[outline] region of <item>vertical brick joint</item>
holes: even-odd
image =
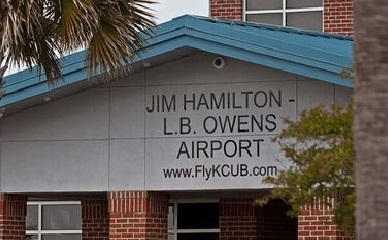
[[[257,235],[257,206],[254,202],[254,199],[238,198],[225,198],[220,200],[220,240],[255,240]]]
[[[109,240],[109,229],[108,206],[108,201],[105,199],[101,200],[82,200],[82,236],[83,240]]]
[[[27,198],[26,196],[16,195],[0,194],[0,240],[24,240],[26,232],[26,218]]]
[[[123,239],[152,240],[167,240],[167,223],[168,205],[169,197],[167,193],[161,192],[133,191],[130,192],[120,191],[118,192],[110,192],[108,198],[109,226],[109,238],[114,240]]]
[[[333,208],[336,204],[336,198],[329,198],[325,201],[318,199],[312,204],[301,207],[300,214],[298,218],[298,240],[324,239],[337,240],[352,240],[355,238],[352,236],[348,236],[343,233],[334,222],[334,208]]]

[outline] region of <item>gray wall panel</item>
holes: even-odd
[[[88,191],[106,190],[108,186],[108,174],[107,170],[108,162],[108,141],[55,141],[33,142],[2,142],[1,180],[1,191],[9,192],[18,191]]]
[[[145,82],[145,76],[144,71],[139,71],[141,72],[134,73],[133,75],[126,77],[125,78],[113,81],[110,84],[110,86],[116,87],[120,87],[120,86],[124,87],[129,86],[143,86]]]
[[[206,53],[200,53],[190,57],[181,59],[148,69],[146,73],[146,85],[153,85],[176,84],[220,83],[240,82],[263,81],[268,81],[273,80],[277,81],[284,80],[295,80],[296,76],[273,69],[257,65],[228,58],[225,58],[226,62],[224,69],[215,69],[212,64],[213,60],[218,56]]]
[[[111,88],[110,107],[110,138],[140,138],[144,137],[144,87],[115,87]]]
[[[345,103],[350,97],[352,90],[320,81],[302,78],[273,69],[227,58],[225,67],[218,70],[211,65],[216,56],[208,53],[197,53],[188,57],[151,67],[130,77],[99,87],[61,99],[34,107],[4,118],[2,124],[0,175],[0,191],[19,192],[138,190],[180,190],[262,188],[269,187],[261,183],[266,171],[275,166],[279,170],[284,166],[278,144],[270,141],[284,126],[282,119],[287,116],[294,120],[303,109],[322,104]],[[194,170],[186,177],[167,177],[163,169]],[[257,93],[258,105],[272,95],[272,106],[269,101],[259,107],[253,97]],[[151,109],[155,101],[164,102],[164,107]],[[219,172],[221,168],[235,173],[225,176]],[[253,173],[255,167],[262,171],[259,175]],[[186,100],[195,96],[195,104]],[[245,167],[249,171],[246,175],[242,174]],[[215,155],[209,155],[212,147]],[[236,155],[228,156],[236,150]],[[280,105],[273,99],[280,100]],[[234,150],[234,143],[239,148]]]
[[[350,103],[351,101],[354,89],[336,85],[335,88],[335,103],[341,105],[345,105]]]
[[[110,144],[110,156],[109,179],[109,189],[114,190],[125,190],[127,189],[140,190],[144,189],[144,139],[133,139],[129,140],[121,139],[119,140],[112,140]]]
[[[253,133],[250,124],[253,115],[258,121],[272,115],[277,128],[267,130],[264,126],[262,130],[254,129],[254,134],[275,134],[282,128],[283,124],[282,118],[289,117],[296,120],[296,86],[295,81],[280,81],[276,82],[248,83],[237,83],[194,85],[162,86],[147,86],[146,103],[147,108],[154,110],[146,112],[146,137],[170,137],[189,136],[194,137],[233,135],[244,135]],[[241,128],[250,128],[249,130],[239,131],[237,122],[240,115],[244,121],[250,122]],[[228,118],[233,123],[233,127],[227,127],[223,131],[221,125],[224,125]],[[186,127],[182,127],[182,125],[190,125],[190,130]],[[208,132],[214,129],[213,133]]]
[[[310,108],[321,105],[331,106],[334,102],[334,85],[329,83],[324,82],[310,79],[308,80],[298,81],[298,110],[300,114],[304,110],[302,109]]]
[[[94,88],[78,94],[55,101],[44,104],[28,109],[5,118],[2,125],[4,141],[33,140],[60,140],[83,139],[108,139],[108,114],[109,110],[108,99],[108,88]]]
[[[201,138],[200,141],[207,142],[210,146],[210,141],[220,141],[226,149],[229,154],[233,154],[234,148],[232,141],[238,144],[240,140],[245,142],[249,141],[253,144],[249,147],[249,153],[245,150],[241,150],[241,156],[238,150],[235,157],[225,157],[224,151],[224,147],[219,150],[214,150],[212,156],[210,148],[206,149],[207,155],[201,150],[197,156],[196,145],[199,139],[193,138],[167,139],[149,139],[146,143],[146,173],[145,177],[146,189],[155,190],[185,190],[208,189],[228,189],[251,188],[265,188],[270,186],[262,183],[263,178],[271,173],[277,172],[284,168],[284,163],[281,156],[279,146],[271,142],[272,136],[243,136],[238,137],[229,137]],[[178,155],[179,149],[183,142],[188,146],[188,154]],[[195,143],[194,155],[192,155],[192,143]],[[259,145],[256,144],[255,140],[259,141]]]

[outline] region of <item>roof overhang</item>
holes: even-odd
[[[353,59],[352,53],[353,47],[353,39],[334,35],[304,31],[299,29],[269,25],[217,20],[208,18],[191,16],[182,16],[160,25],[143,34],[148,46],[140,51],[133,63],[133,69],[140,69],[148,66],[153,62],[161,62],[197,51],[203,51],[273,68],[304,77],[327,82],[347,87],[354,87],[353,81],[342,77],[344,71],[352,71]],[[81,51],[62,58],[60,60],[64,77],[63,81],[58,81],[54,87],[48,85],[47,80],[43,74],[39,73],[37,67],[5,77],[5,94],[0,102],[1,107],[8,107],[20,104],[24,101],[43,96],[48,93],[57,92],[61,94],[69,94],[77,89],[83,89],[93,85],[93,81],[88,81],[89,77],[85,65],[86,51]]]

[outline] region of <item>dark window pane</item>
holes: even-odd
[[[287,9],[303,8],[306,7],[322,7],[323,5],[323,4],[322,0],[287,0]]]
[[[310,30],[318,31],[322,31],[323,26],[322,13],[323,12],[304,12],[302,13],[287,13],[287,26],[290,26],[302,28]]]
[[[26,225],[26,229],[29,230],[38,230],[38,206],[36,205],[27,205]]]
[[[262,23],[279,25],[283,25],[283,19],[282,14],[250,14],[245,16],[247,21]]]
[[[191,203],[189,204],[178,204],[178,212],[177,210],[178,217],[177,221],[178,223],[177,229],[200,229],[219,228],[219,203]]]
[[[179,240],[218,240],[219,238],[219,233],[178,233],[177,238]]]
[[[48,230],[77,230],[81,229],[81,205],[43,205],[42,208],[42,223],[43,229]]]
[[[42,240],[82,240],[82,238],[81,234],[55,234],[51,235],[42,235]]]
[[[246,9],[247,11],[264,10],[279,10],[283,9],[283,0],[247,0],[246,3]]]

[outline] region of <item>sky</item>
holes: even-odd
[[[170,20],[175,17],[186,14],[205,16],[208,16],[209,12],[209,0],[158,0],[160,4],[156,4],[152,7],[156,12],[157,22],[160,23]]]
[[[203,16],[209,16],[209,0],[157,0],[159,3],[151,5],[151,7],[155,12],[156,20],[158,24],[168,21],[176,17],[187,14]],[[9,67],[5,75],[8,75],[19,71],[24,68]]]

